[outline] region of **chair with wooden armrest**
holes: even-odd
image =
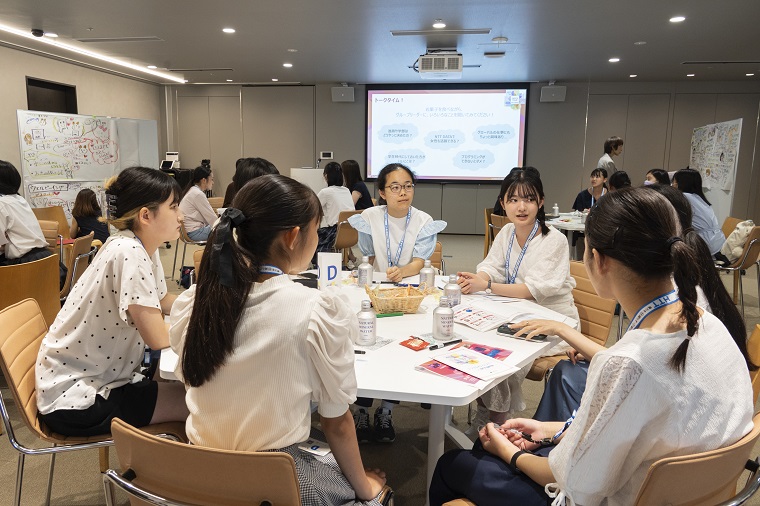
[[[754,226],[746,240],[743,251],[738,259],[728,266],[719,265],[715,265],[720,271],[733,272],[734,276],[735,295],[738,283],[738,291],[742,314],[743,318],[745,316],[744,301],[744,296],[742,282],[742,271],[747,270],[754,265],[757,269],[757,275],[758,291],[760,294],[760,226]]]
[[[343,265],[347,264],[350,249],[358,243],[358,231],[352,227],[348,221],[349,217],[357,214],[361,214],[362,210],[348,210],[339,212],[335,241],[333,248],[334,252],[343,252]]]
[[[0,309],[13,305],[25,299],[35,299],[47,324],[51,326],[61,308],[60,297],[60,282],[59,259],[57,254],[52,255],[35,261],[0,267]]]
[[[94,232],[85,236],[75,239],[70,251],[68,251],[66,266],[68,270],[63,288],[60,291],[60,303],[64,303],[70,291],[89,264],[89,260],[94,256],[97,250],[91,248],[92,244]]]

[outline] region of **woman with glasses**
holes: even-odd
[[[430,258],[435,248],[437,236],[446,226],[446,222],[433,220],[430,215],[412,206],[415,186],[415,176],[407,166],[394,163],[384,167],[378,175],[377,186],[380,195],[387,204],[375,206],[349,218],[349,224],[359,232],[358,244],[362,254],[368,256],[376,271],[385,273],[389,281],[398,282],[405,277],[417,275],[424,264],[424,260]],[[384,400],[374,414],[374,433],[370,430],[368,410],[374,399],[358,398],[354,415],[357,437],[360,443],[372,440],[389,443],[395,441],[395,430],[392,423],[391,412],[397,401]]]

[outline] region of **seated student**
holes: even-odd
[[[591,187],[583,190],[578,194],[572,207],[574,210],[582,212],[591,209],[599,199],[602,196],[607,192],[607,180],[608,174],[605,168],[597,168],[591,171],[590,179]]]
[[[348,221],[358,232],[359,239],[358,244],[362,254],[368,256],[376,272],[384,272],[390,281],[399,282],[405,277],[417,275],[425,262],[434,252],[438,233],[445,228],[446,222],[433,220],[429,214],[412,207],[416,178],[409,168],[401,164],[392,163],[386,166],[379,172],[376,184],[381,197],[387,203],[366,209],[359,215],[351,216]],[[399,401],[383,400],[374,415],[374,439],[379,442],[393,442],[395,438],[395,429],[392,422],[392,409]],[[369,416],[367,410],[373,403],[373,399],[357,398],[354,416],[357,436],[361,443],[373,438],[369,425]]]
[[[644,185],[651,185],[655,184],[670,185],[671,183],[670,178],[667,171],[660,169],[655,168],[648,171],[645,178]]]
[[[9,162],[0,160],[0,266],[20,264],[42,259],[54,254],[47,249],[48,244],[41,229],[40,224],[26,200],[18,194],[21,183],[21,176],[14,166]]]
[[[623,188],[631,186],[631,182],[629,177],[626,172],[621,170],[613,173],[608,180],[610,191],[614,191]]]
[[[231,183],[227,187],[222,207],[229,207],[236,193],[240,189],[249,181],[260,176],[270,174],[279,174],[278,170],[272,163],[265,159],[253,157],[239,159],[236,163],[236,170]]]
[[[742,354],[746,356],[746,330],[743,318],[721,280],[705,242],[691,229],[692,211],[689,202],[681,192],[670,186],[655,184],[648,187],[664,196],[676,210],[683,233],[682,239],[695,250],[697,263],[693,266],[699,277],[697,288],[697,306],[711,313],[723,322]],[[590,357],[585,357],[574,350],[567,350],[571,361],[561,361],[554,367],[533,418],[537,420],[545,421],[567,419],[579,406],[585,388]],[[747,358],[749,370],[758,369]]]
[[[341,163],[345,183],[345,187],[349,189],[355,206],[355,210],[363,210],[374,206],[372,198],[366,185],[362,179],[358,162],[354,160],[346,160]]]
[[[104,243],[108,238],[110,234],[108,227],[104,222],[100,221],[101,215],[101,209],[99,205],[94,191],[88,188],[83,188],[77,195],[72,211],[72,217],[70,229],[70,236],[73,238],[83,237],[94,231],[94,239]]]
[[[316,195],[306,186],[282,175],[266,175],[242,187],[214,229],[201,260],[199,282],[179,296],[171,313],[171,343],[179,358],[176,374],[186,383],[189,414],[186,433],[193,444],[215,448],[242,451],[280,450],[294,457],[303,505],[379,504],[374,500],[386,482],[384,472],[364,470],[348,408],[356,396],[353,344],[358,335],[358,322],[352,308],[336,295],[295,284],[286,274],[307,268],[316,247],[321,208]],[[299,444],[311,436],[310,400],[317,401],[322,429],[333,453],[321,458],[299,450]]]
[[[578,311],[574,305],[572,291],[576,284],[570,273],[568,241],[561,232],[545,224],[544,197],[542,182],[537,171],[525,168],[512,171],[502,184],[500,194],[503,206],[511,223],[505,225],[495,238],[487,256],[476,268],[476,273],[460,272],[458,282],[464,294],[484,291],[498,295],[533,300],[547,308],[579,321]],[[476,419],[467,434],[474,438],[477,434],[477,428],[490,420],[502,423],[516,412],[523,410],[524,406],[521,384],[530,369],[530,364],[479,398]],[[569,348],[564,342],[548,350],[547,355],[556,355]]]
[[[693,216],[692,226],[696,232],[705,242],[714,258],[729,263],[727,258],[719,252],[726,239],[710,203],[705,196],[702,190],[702,177],[698,171],[688,168],[677,171],[673,177],[672,186],[680,190],[691,204]]]
[[[106,183],[109,214],[108,223],[120,231],[108,239],[95,259],[72,289],[63,307],[41,343],[35,371],[37,403],[40,418],[54,431],[67,436],[89,436],[109,433],[111,418],[118,417],[137,427],[160,422],[185,420],[188,413],[184,400],[184,388],[180,383],[157,382],[143,376],[140,371],[146,345],[155,351],[169,346],[169,338],[163,315],[169,312],[175,296],[168,294],[158,248],[162,243],[177,239],[182,216],[178,209],[180,188],[174,179],[161,171],[140,167],[126,168]]]
[[[608,350],[582,337],[564,324],[546,320],[522,322],[514,327],[529,337],[537,333],[556,334],[583,353],[592,356],[586,389],[577,414],[566,422],[544,422],[528,419],[512,419],[500,427],[489,423],[480,434],[481,446],[469,451],[455,450],[440,457],[429,492],[431,506],[464,496],[482,506],[501,504],[545,505],[553,498],[556,505],[632,504],[651,464],[658,459],[717,449],[736,442],[752,429],[753,396],[745,359],[721,321],[697,307],[693,267],[697,261],[694,250],[680,238],[682,231],[675,211],[663,196],[642,188],[629,188],[610,193],[592,208],[586,224],[586,253],[584,260],[592,283],[599,296],[617,299],[633,320],[624,337]],[[547,446],[529,441],[551,440]]]
[[[204,165],[194,168],[191,182],[182,198],[179,206],[184,216],[184,226],[189,238],[195,241],[206,241],[217,216],[208,200],[205,192],[212,189],[214,177],[210,166]]]
[[[323,214],[318,232],[319,241],[316,252],[325,251],[331,251],[335,242],[339,213],[343,211],[354,211],[354,202],[349,189],[344,186],[343,172],[340,164],[336,162],[330,162],[323,168],[323,176],[328,186],[320,190],[317,195],[323,210]],[[316,253],[312,263],[316,263]]]

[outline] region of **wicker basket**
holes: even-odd
[[[379,287],[372,289],[365,285],[365,289],[371,300],[376,312],[381,314],[385,313],[402,312],[406,314],[413,314],[417,312],[422,301],[426,295],[418,289],[411,287],[386,289],[380,290]]]

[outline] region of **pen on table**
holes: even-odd
[[[419,286],[419,284],[413,284],[401,283],[397,283],[396,286],[401,287],[413,287],[418,288]]]
[[[392,281],[373,281],[373,284],[396,284]]]
[[[356,350],[355,348],[354,352],[355,354],[359,354],[361,355],[366,354],[366,351],[362,350]]]
[[[462,339],[453,339],[455,340],[448,341],[443,343],[431,345],[428,349],[430,350],[434,350],[447,346],[459,343],[463,342],[462,341]]]
[[[390,317],[399,316],[403,316],[404,313],[402,312],[393,312],[389,313],[379,313],[375,316],[377,316],[377,318]]]

